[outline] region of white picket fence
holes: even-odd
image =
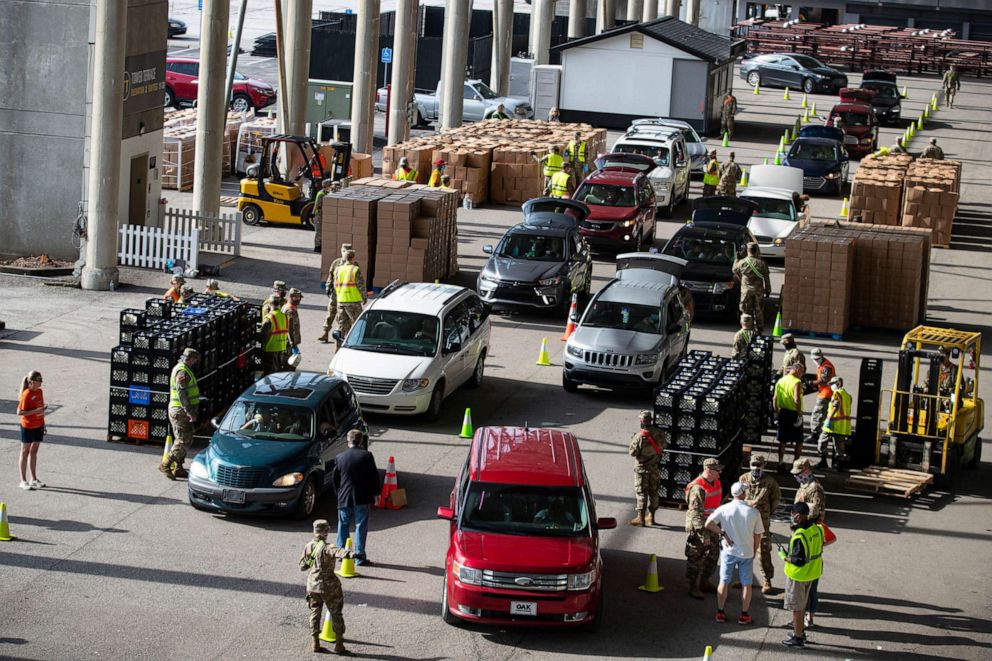
[[[170,261],[176,262],[181,261],[185,263],[187,269],[197,270],[199,257],[199,232],[195,227],[188,234],[176,234],[168,232],[163,228],[129,225],[122,225],[119,229],[119,246],[118,261],[122,265],[156,269],[165,269]]]
[[[241,230],[241,224],[239,216],[228,214],[222,214],[218,216],[201,215],[191,210],[170,208],[166,210],[164,221],[164,229],[168,232],[174,234],[187,235],[194,229],[199,230],[199,249],[202,251],[240,256]]]

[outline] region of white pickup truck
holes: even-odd
[[[480,79],[469,79],[464,82],[463,97],[463,121],[468,122],[481,121],[486,113],[502,104],[507,115],[512,118],[523,119],[533,118],[533,110],[528,99],[520,97],[499,97]],[[425,126],[439,119],[441,99],[443,92],[443,83],[439,81],[438,92],[416,91],[414,99],[417,111],[413,124],[417,126]],[[386,88],[381,88],[377,91],[376,110],[386,112],[387,96]]]

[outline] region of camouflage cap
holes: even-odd
[[[318,519],[313,522],[313,531],[315,535],[320,536],[326,536],[330,531],[330,526],[328,521],[323,519]]]
[[[280,280],[274,281],[272,286],[273,290],[277,290],[283,293],[287,292],[287,286],[285,282]]]
[[[749,464],[750,468],[761,468],[765,466],[767,461],[765,456],[760,454],[756,454],[751,457]]]
[[[302,298],[303,294],[301,290],[297,288],[294,287],[289,290],[289,296],[299,296]]]
[[[794,335],[791,333],[786,333],[781,336],[780,341],[781,345],[791,341],[794,341],[795,339]]]
[[[648,410],[641,410],[639,413],[639,420],[643,421],[648,420],[653,420],[654,416],[652,411]]]
[[[703,469],[710,469],[718,471],[721,471],[723,467],[716,458],[711,457],[704,460],[703,465]]]
[[[191,347],[188,347],[183,350],[182,354],[182,358],[196,357],[200,356],[199,352],[195,349]]]
[[[342,256],[343,256],[349,251],[353,249],[353,244],[349,243],[342,243],[341,248],[341,252]]]
[[[745,313],[740,316],[740,321],[742,322],[749,323],[753,322],[753,316]]]
[[[210,290],[215,290],[219,289],[219,282],[215,279],[208,279],[206,284],[206,288]]]
[[[791,473],[795,475],[801,473],[807,469],[811,469],[811,465],[809,460],[805,458],[801,458],[794,461]]]
[[[192,296],[195,292],[194,288],[189,284],[183,284],[180,289],[180,294],[184,297],[188,296]]]

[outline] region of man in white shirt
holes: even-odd
[[[755,549],[759,547],[764,528],[759,511],[746,504],[747,490],[745,485],[736,481],[731,488],[733,500],[717,508],[707,519],[706,528],[712,532],[721,535],[720,580],[717,591],[718,608],[716,618],[716,622],[727,622],[724,608],[727,598],[729,586],[736,568],[742,587],[742,610],[738,622],[741,626],[752,622],[748,611],[752,593],[753,562],[755,555]]]

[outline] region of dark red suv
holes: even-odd
[[[194,59],[176,58],[167,58],[166,69],[166,88],[164,106],[175,107],[192,104],[197,98],[199,61]],[[276,102],[276,92],[272,86],[262,81],[247,77],[235,71],[232,93],[231,109],[237,112],[245,112],[251,109],[259,110]]]
[[[451,494],[449,507],[438,508],[438,517],[450,520],[450,540],[446,558],[441,617],[450,624],[463,620],[481,623],[598,628],[602,617],[602,566],[598,530],[616,528],[614,518],[596,518],[594,501],[574,434],[560,430],[511,427],[484,427],[476,430],[469,453]]]
[[[655,193],[647,174],[656,167],[654,160],[644,155],[624,153],[616,153],[603,156],[596,160],[596,170],[586,177],[572,198],[586,204],[590,212],[586,219],[579,224],[580,231],[590,245],[594,246],[639,251],[652,244],[655,238],[657,213]]]

